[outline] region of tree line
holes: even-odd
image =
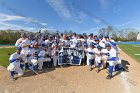
[[[108,35],[116,41],[136,41],[137,37],[137,35],[139,31],[133,28],[129,28],[119,29],[115,28],[112,26],[108,26],[103,28],[102,28],[98,30],[98,35],[102,34],[103,35]],[[22,30],[13,30],[9,29],[7,30],[0,30],[0,44],[14,44],[19,37],[20,39],[20,34],[24,32],[26,33],[30,33],[35,34],[39,32],[31,32],[27,31],[20,29]],[[75,33],[71,30],[69,31],[65,30],[64,33],[69,35],[70,34]],[[44,33],[49,34],[54,34],[55,32],[53,31],[46,31],[48,30],[44,31]],[[60,32],[61,31],[56,31],[56,32]]]
[[[137,36],[139,32],[140,31],[134,28],[125,28],[121,29],[115,28],[112,26],[108,26],[103,28],[102,28],[98,30],[98,34],[101,34],[106,35],[107,34],[108,35],[116,41],[136,41],[137,40]]]

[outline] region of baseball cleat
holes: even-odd
[[[92,70],[92,66],[90,64],[89,68],[90,72]]]
[[[112,77],[112,75],[109,75],[105,78],[107,79],[111,79]]]
[[[17,80],[12,76],[10,76],[11,80],[13,81]]]
[[[34,74],[38,75],[39,73],[35,71],[34,70]]]
[[[93,68],[89,68],[90,72],[92,69]]]
[[[123,68],[123,71],[128,72],[129,72],[127,68]]]
[[[99,73],[100,71],[100,69],[97,69],[96,72]]]

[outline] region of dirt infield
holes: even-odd
[[[39,73],[41,74],[37,75],[34,75],[30,72],[25,73],[25,76],[21,78],[19,78],[15,81],[11,81],[8,76],[8,73],[5,68],[0,67],[0,93],[140,93],[140,64],[138,63],[127,55],[122,51],[120,49],[120,56],[123,60],[124,65],[125,64],[131,64],[127,66],[129,67],[129,72],[117,72],[113,73],[116,75],[110,80],[106,80],[106,78],[107,74],[105,70],[103,70],[99,73],[96,73],[96,70],[94,69],[91,71],[90,72],[87,68],[87,66],[73,66],[62,68],[55,68],[47,69]]]

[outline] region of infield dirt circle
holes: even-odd
[[[140,93],[140,64],[134,60],[122,51],[120,49],[120,55],[121,59],[123,59],[125,63],[129,63],[131,65],[128,65],[129,69],[129,72],[115,72],[114,75],[115,75],[111,80],[107,80],[106,77],[107,75],[106,70],[102,70],[100,73],[96,73],[96,69],[94,69],[91,71],[88,70],[87,66],[73,66],[62,68],[55,68],[47,69],[41,72],[40,73],[39,75],[35,75],[30,72],[26,72],[24,77],[20,78],[19,78],[15,81],[11,81],[9,78],[9,74],[5,68],[1,67],[0,68],[0,93]]]

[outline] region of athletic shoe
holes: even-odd
[[[105,78],[107,79],[111,79],[112,77],[112,75],[109,75]]]
[[[34,70],[34,74],[38,75],[39,73],[35,71]]]
[[[100,71],[100,69],[97,69],[96,72],[99,73]]]
[[[10,76],[11,80],[13,81],[17,80],[13,77],[15,76]]]

